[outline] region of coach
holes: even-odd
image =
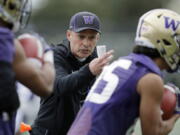
[[[54,93],[47,98],[41,99],[41,103],[39,112],[37,117],[32,127],[31,135],[65,135],[77,114],[88,91],[94,81],[96,76],[100,74],[104,66],[108,64],[112,55],[113,51],[109,51],[102,56],[98,58],[96,53],[95,48],[100,36],[100,21],[98,17],[94,14],[89,12],[79,12],[72,16],[69,27],[66,34],[67,39],[61,43],[53,47],[54,52],[54,56],[56,72],[56,78],[54,88]]]

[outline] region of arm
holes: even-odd
[[[47,96],[51,93],[53,89],[54,76],[54,69],[53,64],[50,63],[45,61],[41,68],[34,65],[27,59],[23,50],[23,49],[18,41],[16,39],[15,43],[15,47],[16,51],[15,58],[13,64],[13,68],[15,72],[17,80],[19,81],[30,89],[31,91],[40,96]]]
[[[167,135],[172,129],[175,123],[179,116],[178,115],[174,115],[172,118],[167,121],[163,121],[162,119],[160,106],[163,94],[164,87],[162,86],[164,85],[162,80],[158,75],[152,74],[148,74],[143,77],[140,80],[137,87],[138,91],[141,96],[140,107],[140,117],[142,130],[142,134],[145,135]]]
[[[95,80],[95,76],[100,74],[104,66],[108,64],[112,58],[113,56],[113,50],[111,50],[106,53],[101,57],[99,58],[95,58],[89,63],[85,65],[78,70],[74,72],[70,73],[69,72],[66,66],[68,63],[68,61],[63,57],[61,55],[56,49],[54,53],[55,56],[54,61],[55,59],[56,76],[55,85],[55,89],[62,94],[65,93],[73,92],[83,88],[87,87],[91,83],[94,78]]]
[[[57,58],[55,54],[55,61],[56,75],[55,84],[54,86],[58,93],[59,92],[61,94],[65,94],[75,92],[76,90],[76,92],[81,89],[88,85],[94,78],[95,80],[95,76],[90,72],[88,64],[85,65],[78,70],[71,73],[69,73],[67,65],[68,61],[60,56],[57,56]]]

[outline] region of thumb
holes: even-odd
[[[45,52],[43,56],[43,60],[44,62],[48,62],[54,65],[54,59],[53,52],[50,48],[49,50]]]
[[[174,123],[180,118],[180,114],[174,114],[168,121],[174,122]]]
[[[168,131],[170,132],[173,128],[177,120],[179,119],[180,115],[178,114],[173,115],[169,120],[165,121],[170,124],[167,128]]]
[[[104,61],[102,60],[113,57],[114,50],[111,50],[107,52],[100,57],[99,56],[100,60],[100,61]]]

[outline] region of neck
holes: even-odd
[[[157,64],[157,65],[160,69],[161,70],[165,70],[169,68],[169,67],[163,58],[156,58],[152,60]]]
[[[85,58],[78,58],[76,57],[77,60],[81,62],[83,62],[87,59]]]
[[[13,25],[9,23],[6,22],[0,18],[0,27],[5,27],[11,29],[12,29]]]

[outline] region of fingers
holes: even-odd
[[[89,66],[90,68],[90,72],[91,70],[92,74],[97,75],[99,75],[104,67],[105,66],[112,60],[113,56],[114,50],[111,50],[107,52],[103,55],[98,58],[96,58],[90,62]]]
[[[166,128],[168,132],[168,133],[173,129],[174,125],[179,118],[180,118],[180,114],[176,114],[174,115],[169,119],[166,121],[167,127]]]
[[[175,122],[180,118],[180,114],[174,114],[170,120],[174,121]]]
[[[99,63],[102,63],[104,65],[108,64],[113,58],[113,56],[114,50],[111,50],[105,53],[105,54],[98,58],[99,59]]]
[[[171,129],[173,126],[180,117],[180,114],[174,114],[171,118],[166,121],[169,123],[171,123],[172,126]]]
[[[108,57],[108,61],[107,64],[109,64],[109,63],[114,57],[115,56],[111,55]]]
[[[104,59],[102,58],[107,58],[113,55],[114,51],[115,50],[111,50],[105,53],[105,54],[100,57],[100,58]]]
[[[52,50],[49,50],[45,52],[43,58],[43,62],[48,62],[54,65],[54,61],[53,52]]]
[[[99,66],[101,69],[102,70],[104,66],[108,65],[109,63],[113,58],[113,56],[114,50],[111,50],[105,53],[105,54],[98,58],[98,62]]]

